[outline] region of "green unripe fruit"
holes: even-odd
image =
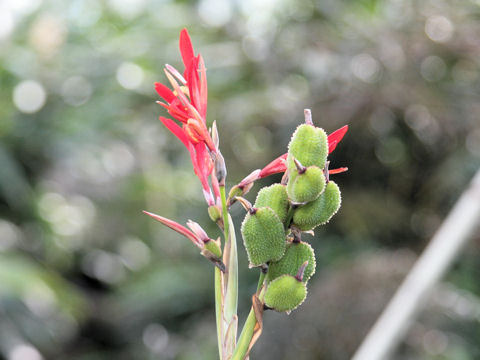
[[[316,263],[314,251],[308,243],[300,242],[298,243],[291,243],[287,245],[284,256],[279,261],[270,263],[266,277],[267,281],[269,282],[281,276],[286,274],[294,276],[297,274],[299,268],[307,261],[309,261],[304,271],[302,281],[306,283],[315,272]]]
[[[285,186],[280,184],[275,184],[263,188],[258,192],[256,200],[254,207],[260,208],[261,207],[270,207],[277,215],[282,223],[284,223],[287,217],[289,202],[287,192]]]
[[[306,286],[304,282],[297,280],[294,276],[288,275],[284,275],[277,278],[269,284],[265,293],[264,301],[267,306],[279,312],[288,312],[293,310],[299,306],[306,299],[307,291]]]
[[[242,224],[241,229],[245,247],[248,255],[249,261],[252,266],[259,266],[271,261],[277,261],[282,257],[285,251],[286,241],[285,233],[283,225],[279,218],[271,208],[267,207],[261,207],[259,208],[252,208],[252,211],[247,214]]]
[[[313,230],[316,226],[327,223],[338,210],[341,204],[341,194],[338,185],[331,180],[325,187],[325,191],[314,201],[306,204],[296,209],[295,209],[293,217],[293,224],[299,229],[303,231]]]
[[[213,222],[216,222],[222,219],[222,215],[219,208],[217,206],[213,205],[211,206],[209,206],[207,211],[210,218]]]
[[[323,129],[306,124],[301,124],[295,131],[289,144],[288,151],[289,155],[287,161],[289,170],[295,169],[292,156],[306,167],[314,165],[322,169],[325,165],[328,153],[328,144],[327,135]]]
[[[222,255],[222,251],[220,247],[217,243],[217,242],[213,240],[210,240],[206,242],[205,241],[204,248],[209,251],[216,256],[220,258]]]
[[[306,168],[303,173],[298,171],[298,169],[291,170],[289,180],[287,186],[287,192],[291,201],[295,203],[301,203],[310,202],[318,198],[319,195],[324,191],[325,185],[325,177],[322,169],[316,166],[311,166]]]

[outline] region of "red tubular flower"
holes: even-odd
[[[205,233],[199,234],[197,228],[199,225],[192,222],[196,226],[193,232],[188,229],[180,224],[174,221],[152,213],[145,211],[142,212],[146,214],[170,228],[191,240],[193,244],[202,249],[204,248],[204,244],[208,237]]]
[[[160,121],[182,142],[189,151],[195,173],[201,181],[204,195],[209,205],[215,204],[208,179],[213,170],[213,160],[210,154],[215,154],[217,150],[206,125],[207,99],[207,88],[206,69],[201,55],[195,56],[192,44],[187,30],[183,29],[180,34],[180,51],[185,69],[183,75],[170,65],[165,65],[165,73],[174,91],[160,83],[155,83],[155,90],[165,102],[156,102],[164,107],[173,118],[181,123],[181,126],[171,119],[160,117]]]

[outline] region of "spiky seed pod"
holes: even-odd
[[[319,225],[324,224],[330,220],[333,215],[337,212],[341,204],[341,194],[338,185],[332,181],[329,181],[325,188],[325,191],[314,201],[306,204],[296,209],[293,216],[293,224],[299,229],[303,231],[311,230]]]
[[[286,186],[281,184],[275,184],[263,188],[258,192],[254,207],[260,208],[261,207],[270,207],[277,215],[282,223],[286,221],[289,204],[288,195],[287,196]]]
[[[307,291],[305,283],[290,275],[283,275],[270,282],[266,290],[264,300],[267,306],[279,312],[289,312],[297,308],[306,299]]]
[[[293,134],[288,147],[288,151],[289,155],[287,159],[288,169],[294,169],[295,165],[293,162],[293,158],[297,159],[302,165],[307,167],[314,165],[323,168],[327,159],[328,151],[328,146],[327,135],[323,129],[306,124],[299,125]]]
[[[287,244],[284,256],[278,261],[270,263],[266,277],[267,283],[281,276],[286,274],[294,276],[296,275],[298,270],[306,260],[309,262],[305,268],[302,281],[306,283],[315,272],[316,263],[315,256],[313,249],[308,243],[303,242],[295,243]]]
[[[282,223],[274,211],[268,207],[261,207],[259,208],[253,208],[246,216],[241,227],[241,231],[248,257],[251,266],[259,266],[271,261],[277,261],[282,257],[285,251],[286,239],[284,228]]]
[[[289,180],[287,186],[287,194],[291,201],[295,203],[304,203],[313,201],[318,198],[320,194],[324,191],[325,185],[325,177],[322,169],[316,166],[308,166],[302,173],[297,169],[291,170]]]

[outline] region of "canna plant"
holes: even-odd
[[[207,81],[205,64],[201,55],[195,55],[187,29],[183,29],[180,34],[180,51],[184,67],[183,74],[170,65],[165,65],[165,74],[172,88],[160,83],[155,83],[155,88],[162,100],[157,102],[166,109],[171,118],[160,117],[160,121],[182,142],[189,152],[195,175],[199,178],[210,217],[223,232],[223,240],[210,238],[200,225],[190,220],[186,222],[187,227],[167,218],[145,211],[151,217],[186,237],[196,246],[204,257],[214,265],[215,301],[218,349],[220,359],[245,359],[263,330],[263,312],[267,310],[289,313],[302,304],[306,297],[308,282],[315,272],[315,255],[311,245],[301,240],[304,232],[312,233],[317,226],[327,223],[338,210],[341,202],[340,188],[329,176],[348,170],[347,168],[329,169],[328,155],[332,152],[348,130],[347,125],[327,136],[323,129],[314,126],[310,110],[304,110],[305,122],[297,127],[288,146],[288,152],[278,157],[262,169],[255,170],[227,192],[225,186],[227,171],[219,146],[219,138],[215,121],[208,129],[206,120],[207,108]],[[241,332],[237,338],[238,319],[237,315],[238,285],[237,244],[234,225],[229,214],[230,209],[238,201],[246,210],[245,218],[241,225],[241,233],[251,268],[259,268],[259,278],[256,292],[252,296],[252,306]],[[242,197],[252,189],[255,181],[277,173],[283,173],[282,182],[260,189],[253,205]]]

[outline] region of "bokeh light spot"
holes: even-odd
[[[231,5],[229,1],[217,0],[201,0],[198,8],[198,12],[201,19],[207,24],[211,26],[218,27],[222,26],[226,24],[231,20],[232,14],[232,10]]]
[[[46,92],[44,88],[39,82],[31,80],[27,80],[22,82],[15,87],[13,91],[13,101],[15,105],[21,112],[28,113],[34,113],[40,110],[44,105],[46,101],[47,96]]]
[[[429,38],[433,41],[440,43],[444,43],[448,41],[453,37],[454,27],[452,23],[447,17],[439,15],[433,15],[428,17],[425,24],[425,32]]]
[[[440,81],[445,75],[447,68],[444,60],[437,56],[433,55],[424,59],[421,64],[421,74],[424,79],[430,82]]]
[[[129,62],[124,62],[118,67],[116,75],[117,80],[120,85],[125,88],[130,90],[137,89],[142,84],[144,77],[144,72],[141,67],[133,63]]]
[[[138,270],[142,268],[147,265],[150,260],[151,253],[150,250],[146,244],[140,240],[136,238],[127,238],[120,244],[119,251],[121,258],[123,262],[129,269],[134,270]]]
[[[363,53],[357,55],[353,57],[350,63],[350,68],[354,76],[363,81],[369,83],[373,83],[377,81],[379,77],[380,71],[380,67],[378,61],[369,54]]]
[[[145,346],[155,353],[159,353],[163,352],[167,345],[168,345],[169,337],[167,330],[163,326],[159,324],[149,324],[145,329],[142,336]]]
[[[9,37],[14,28],[14,19],[13,15],[9,10],[5,9],[0,6],[0,39],[4,39]]]
[[[61,91],[61,95],[63,99],[66,103],[74,106],[78,106],[83,104],[87,102],[91,95],[92,91],[92,87],[90,83],[86,78],[79,76],[74,76],[69,78],[62,84]]]
[[[42,356],[37,349],[30,345],[26,344],[20,344],[12,348],[8,355],[8,360],[42,360],[43,358]]]

